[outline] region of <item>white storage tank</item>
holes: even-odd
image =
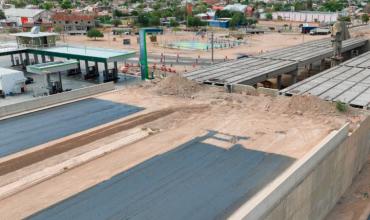
[[[25,83],[26,79],[23,72],[17,70],[5,68],[0,67],[0,90],[1,90],[3,94],[8,95],[12,93],[15,94],[21,93],[23,88],[25,87]]]

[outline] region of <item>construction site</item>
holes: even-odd
[[[39,83],[34,88],[44,89],[43,95],[12,98],[13,94],[4,93],[5,99],[0,99],[0,207],[1,219],[219,219],[277,220],[295,219],[368,219],[370,214],[369,186],[370,120],[370,51],[369,37],[362,35],[349,37],[346,28],[340,29],[331,37],[321,38],[259,53],[238,59],[231,59],[160,77],[150,75],[151,67],[146,48],[140,50],[140,78],[133,84],[119,84],[122,75],[118,65],[135,56],[135,51],[103,48],[54,46],[52,39],[47,47],[18,47],[22,37],[41,38],[43,33],[24,34],[18,38],[18,46],[3,45],[0,56],[9,58],[13,65],[3,71],[17,70],[38,76]],[[78,77],[68,78],[66,74],[77,71]],[[93,82],[88,79],[93,76],[98,77]]]

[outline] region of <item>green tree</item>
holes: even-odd
[[[276,3],[272,5],[273,12],[274,11],[283,11],[283,4],[281,3]]]
[[[61,4],[61,8],[66,9],[71,9],[72,7],[72,2],[69,0],[63,0]]]
[[[111,21],[112,17],[108,15],[103,15],[105,16],[101,16],[96,19],[99,20],[100,23],[105,24],[111,24]]]
[[[6,17],[3,11],[3,10],[0,9],[0,19],[6,19]]]
[[[246,18],[245,21],[245,25],[252,26],[250,25],[254,25],[258,23],[257,19],[250,17],[248,18]]]
[[[267,21],[268,20],[272,20],[273,18],[272,14],[271,13],[267,13],[266,16]]]
[[[94,38],[95,41],[97,38],[103,38],[104,36],[104,34],[100,31],[98,29],[92,28],[94,29],[90,29],[87,33],[87,37],[92,38]]]
[[[48,11],[52,9],[54,6],[55,5],[51,2],[45,2],[41,4],[40,7],[40,8],[44,9]]]
[[[161,4],[162,3],[158,2],[153,5],[153,9],[157,11],[161,8]]]
[[[342,16],[344,17],[340,17],[339,21],[340,19],[340,21],[351,22],[351,18],[348,16]]]
[[[218,18],[230,18],[232,17],[232,13],[228,10],[218,10],[215,12],[215,16]]]
[[[338,0],[331,0],[326,2],[325,2],[320,9],[320,10],[324,11],[328,11],[332,12],[341,11],[344,7],[344,6],[343,2],[342,2]]]
[[[190,27],[194,27],[205,26],[206,24],[206,23],[201,21],[200,18],[196,17],[188,16],[187,21],[187,25]]]
[[[363,14],[361,17],[362,22],[367,24],[369,20],[369,15],[367,14]]]
[[[203,13],[207,12],[207,8],[208,8],[206,4],[202,3],[200,4],[199,4],[193,9],[193,13],[196,14]]]
[[[116,9],[114,10],[113,11],[113,17],[123,17],[126,15],[121,11]]]
[[[15,7],[18,8],[23,8],[28,4],[23,0],[15,0],[11,1],[12,5],[13,3]]]
[[[149,18],[149,25],[152,26],[159,26],[160,24],[160,17],[159,17],[155,15],[150,15]]]
[[[231,19],[229,24],[231,28],[235,28],[240,25],[245,25],[246,23],[246,19],[244,15],[245,14],[239,13],[234,13]]]
[[[29,2],[33,5],[39,5],[41,3],[40,0],[32,0]]]
[[[300,1],[297,1],[293,3],[294,9],[297,11],[301,11],[306,9],[306,6],[304,2]]]
[[[170,22],[170,27],[178,27],[179,25],[179,24],[175,19],[171,19]]]
[[[112,21],[112,25],[116,27],[119,27],[117,26],[122,25],[122,21],[119,19],[115,19],[113,20]]]
[[[143,14],[139,14],[137,20],[137,22],[140,26],[145,27],[149,26],[149,19],[147,15],[142,13]]]

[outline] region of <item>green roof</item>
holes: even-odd
[[[99,48],[84,47],[66,46],[56,46],[58,47],[45,48],[33,49],[29,49],[31,53],[34,53],[43,55],[59,57],[73,59],[85,60],[101,62],[105,62],[122,61],[135,55],[135,51],[120,50],[116,50]]]

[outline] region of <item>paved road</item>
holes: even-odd
[[[68,135],[101,125],[137,112],[143,109],[138,107],[102,100],[90,98],[85,100],[56,107],[0,121],[0,157],[8,155],[45,143],[49,141],[58,139]]]
[[[228,150],[202,142],[202,137],[195,142],[178,147],[174,150],[153,158],[131,169],[74,196],[31,216],[29,219],[46,219],[50,220],[75,219],[83,220],[128,219],[142,220],[146,219],[177,220],[197,219],[201,220],[223,218],[245,201],[252,196],[289,166],[294,160],[288,157],[258,151],[248,150],[237,144]]]

